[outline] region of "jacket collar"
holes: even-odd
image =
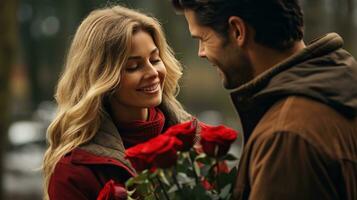
[[[102,112],[102,119],[100,127],[98,131],[92,140],[88,143],[83,144],[78,148],[100,157],[112,158],[124,164],[125,166],[133,171],[135,171],[134,169],[125,157],[125,149],[121,138],[119,133],[110,116],[107,112]],[[83,162],[88,162],[82,155],[81,160]],[[89,160],[93,158],[88,158]]]
[[[342,38],[337,33],[330,33],[310,43],[307,47],[266,71],[247,83],[231,91],[231,99],[240,117],[241,122],[246,141],[254,128],[268,108],[281,97],[278,95],[272,95],[268,98],[261,98],[265,95],[261,95],[261,94],[269,84],[273,78],[280,74],[281,72],[286,71],[293,67],[310,59],[322,56],[341,48],[343,44]]]
[[[79,151],[72,151],[72,161],[79,163],[87,164],[91,164],[93,162],[98,164],[99,160],[102,163],[109,163],[104,158],[114,159],[114,161],[119,161],[126,168],[130,170],[135,173],[135,170],[127,159],[125,159],[125,148],[121,137],[110,115],[106,112],[102,110],[101,117],[101,124],[99,129],[95,136],[87,143],[83,144],[78,147]],[[164,129],[165,129],[175,124],[183,122],[191,119],[191,116],[184,111],[183,109],[178,111],[173,109],[168,102],[164,98],[162,103],[159,107],[165,116],[165,124]],[[87,152],[91,154],[83,154],[82,150]],[[113,161],[109,161],[110,164]],[[94,156],[96,158],[93,160]]]
[[[272,78],[276,75],[292,67],[309,59],[327,54],[337,49],[342,47],[343,41],[341,37],[336,33],[329,33],[324,36],[313,41],[305,48],[299,52],[293,55],[266,71],[247,83],[242,85],[235,89],[231,90],[231,96],[234,96],[235,98],[239,97],[240,100],[244,100],[251,97],[256,93],[265,87]]]

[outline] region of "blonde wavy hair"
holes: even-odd
[[[118,87],[120,83],[121,69],[125,65],[131,51],[131,39],[134,33],[139,30],[148,32],[152,37],[160,53],[161,58],[166,67],[167,73],[163,88],[163,102],[178,114],[183,116],[188,114],[182,109],[181,104],[175,98],[178,92],[178,81],[182,74],[182,68],[179,62],[175,58],[171,49],[168,45],[161,27],[158,21],[154,18],[133,10],[120,6],[115,6],[92,11],[82,22],[78,28],[72,42],[68,53],[64,71],[59,81],[55,97],[58,104],[57,114],[47,131],[47,138],[49,146],[45,154],[43,164],[44,186],[44,199],[49,199],[48,193],[48,189],[50,178],[54,171],[56,165],[63,156],[77,147],[91,140],[95,135],[99,128],[104,107],[103,105],[105,97]]]

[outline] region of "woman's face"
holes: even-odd
[[[158,106],[161,102],[164,82],[166,74],[166,68],[160,57],[158,48],[156,46],[152,38],[147,32],[139,31],[132,36],[132,48],[127,63],[123,67],[121,74],[121,78],[119,86],[114,96],[116,106],[120,107],[125,110],[125,109],[146,108]]]

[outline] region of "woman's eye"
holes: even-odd
[[[131,66],[126,67],[126,70],[129,71],[134,71],[140,67],[137,65],[133,65]]]
[[[149,61],[153,64],[155,64],[161,62],[161,59],[156,59]]]

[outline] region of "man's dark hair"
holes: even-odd
[[[210,27],[225,38],[227,38],[228,28],[228,20],[230,16],[237,16],[241,18],[255,30],[255,41],[265,46],[279,50],[284,50],[290,48],[295,41],[300,41],[303,37],[303,15],[298,0],[171,0],[176,10],[181,11],[188,9],[193,10],[197,19],[199,24],[201,25]]]

